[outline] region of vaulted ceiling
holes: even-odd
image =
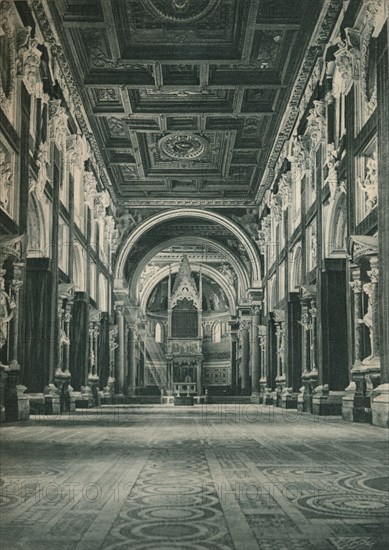
[[[321,0],[65,0],[48,0],[52,16],[118,199],[122,206],[156,205],[188,198],[220,205],[252,205],[259,188],[280,121],[286,108],[299,65],[322,6]]]

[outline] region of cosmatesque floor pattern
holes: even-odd
[[[1,525],[0,538],[3,548],[33,550],[170,550],[174,549],[207,550],[227,549],[300,550],[316,549],[361,550],[389,548],[388,510],[389,506],[388,431],[371,426],[346,423],[338,418],[320,418],[258,405],[202,405],[191,407],[123,405],[65,414],[60,417],[32,417],[28,422],[2,427],[1,464]]]

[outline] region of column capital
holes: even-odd
[[[251,327],[251,320],[247,319],[243,319],[239,321],[239,331],[240,333],[244,331],[249,331]]]
[[[274,321],[279,324],[280,324],[284,323],[285,319],[285,311],[282,309],[274,309],[273,312]]]

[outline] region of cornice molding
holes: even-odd
[[[117,201],[116,194],[107,172],[100,149],[92,132],[88,118],[85,112],[82,100],[74,81],[72,73],[66,57],[54,33],[43,3],[39,0],[32,0],[31,7],[36,19],[45,42],[50,46],[52,55],[57,59],[58,69],[65,85],[67,86],[74,110],[74,114],[82,132],[87,139],[95,156],[99,171],[100,178],[106,187],[109,189],[112,200]]]
[[[299,113],[299,107],[306,87],[308,83],[309,77],[314,68],[317,59],[321,54],[339,15],[343,6],[343,0],[325,0],[321,17],[318,18],[316,27],[301,64],[300,70],[291,93],[288,107],[284,119],[279,128],[269,157],[267,160],[267,167],[261,181],[255,198],[257,202],[261,201],[266,191],[270,188],[275,176],[275,168],[279,157],[284,145],[285,141],[289,139]]]

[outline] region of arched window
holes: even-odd
[[[155,327],[155,342],[158,343],[162,343],[163,341],[163,328],[161,323],[159,322],[158,321]]]
[[[215,343],[220,343],[221,341],[221,326],[219,322],[215,322],[212,327],[212,342]]]

